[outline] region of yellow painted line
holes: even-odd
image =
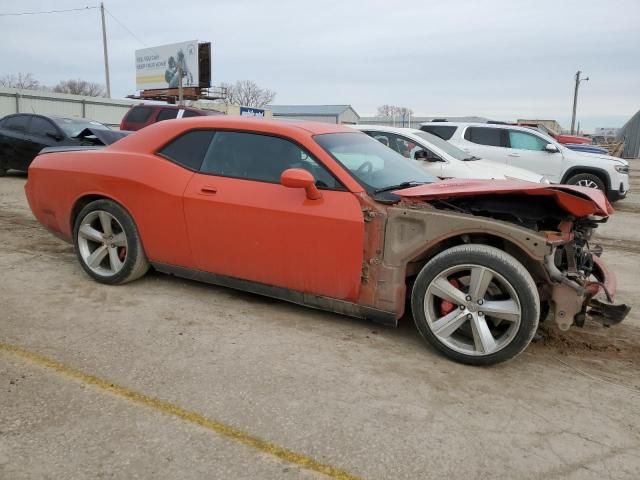
[[[340,480],[359,480],[359,478],[345,471],[327,464],[322,463],[310,457],[287,449],[216,420],[182,408],[174,404],[145,395],[84,372],[15,345],[0,343],[0,350],[11,354],[45,368],[55,371],[60,374],[132,402],[200,426],[238,443],[271,455],[291,464],[299,466],[305,469],[323,474],[330,478]]]

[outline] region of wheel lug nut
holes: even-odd
[[[465,306],[464,305],[460,305],[459,307],[461,310],[465,310]]]
[[[472,300],[471,296],[467,295],[466,298],[467,301],[471,301]]]
[[[482,305],[484,303],[483,299],[479,299],[477,303],[480,305]]]
[[[479,313],[478,311],[478,316],[482,317],[483,315],[484,317],[484,313],[480,311]]]
[[[467,314],[467,319],[472,319],[472,314]]]

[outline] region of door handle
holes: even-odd
[[[518,153],[509,153],[508,156],[513,157],[520,157],[520,154]]]
[[[213,186],[207,185],[206,185],[200,188],[200,194],[205,195],[213,195],[217,193],[217,188]]]

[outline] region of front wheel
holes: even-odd
[[[606,188],[604,183],[601,178],[595,175],[587,173],[581,173],[573,176],[567,180],[567,184],[572,185],[581,186],[585,187],[598,189],[606,193]]]
[[[76,219],[74,227],[74,240],[77,256],[83,269],[94,279],[99,282],[113,285],[127,283],[143,276],[149,268],[149,264],[145,255],[137,229],[133,220],[126,210],[115,202],[106,199],[92,202],[83,208]]]
[[[419,274],[414,285],[411,298],[414,321],[421,335],[440,352],[458,362],[474,365],[492,365],[515,357],[529,345],[537,329],[540,315],[540,302],[537,288],[531,276],[521,263],[503,251],[493,247],[475,244],[469,244],[451,248],[437,255],[426,264]]]

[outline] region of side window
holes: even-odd
[[[174,119],[176,118],[178,113],[178,109],[174,109],[164,108],[165,109],[161,109],[157,117],[157,122],[170,119]]]
[[[185,110],[183,114],[182,118],[187,118],[192,117],[199,116],[201,115],[197,112],[192,111],[188,110]]]
[[[153,111],[152,107],[143,107],[137,106],[139,107],[133,107],[128,113],[126,119],[127,122],[138,123],[143,123],[147,121],[151,115],[152,111]]]
[[[10,117],[5,119],[3,126],[8,129],[20,132],[26,132],[27,130],[30,117],[27,115],[17,115],[19,116]]]
[[[29,128],[29,132],[33,134],[38,135],[44,136],[48,134],[55,135],[59,134],[56,129],[52,122],[46,119],[40,117],[34,116],[31,121]]]
[[[186,133],[177,138],[158,152],[158,154],[191,170],[200,170],[204,158],[210,147],[214,132],[210,130],[195,130]]]
[[[290,168],[301,168],[310,172],[316,180],[316,186],[332,189],[342,189],[340,183],[322,166],[313,158],[295,144],[282,138],[251,133],[219,131],[215,135],[201,169],[202,173],[252,180],[279,183],[282,172]]]
[[[437,136],[445,140],[449,140],[455,132],[457,128],[456,126],[432,125],[424,125],[419,128],[422,130]]]
[[[502,135],[502,131],[501,129],[486,127],[468,127],[465,133],[464,138],[469,141],[477,144],[491,146],[503,146],[501,141]]]
[[[538,136],[519,131],[511,130],[508,132],[510,148],[517,149],[540,151],[544,151],[548,142]]]

